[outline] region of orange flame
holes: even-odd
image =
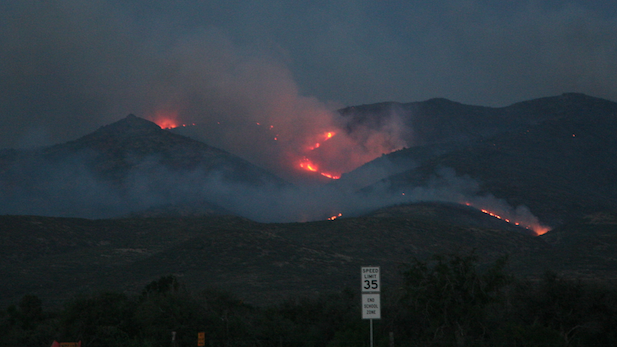
[[[317,172],[317,166],[310,161],[309,159],[305,158],[299,163],[300,167],[306,170],[314,172]]]
[[[537,226],[532,227],[532,229],[536,234],[538,236],[542,235],[546,233],[551,230],[549,227],[544,226],[540,225],[535,225]]]
[[[336,174],[327,172],[321,172],[316,164],[314,163],[305,156],[300,163],[300,167],[306,170],[314,172],[319,172],[323,176],[332,179],[340,179],[340,174]],[[323,141],[327,141],[337,134],[332,131],[327,131],[316,137],[322,142],[315,142],[315,144],[306,148],[308,151],[312,151],[316,149],[321,147]]]
[[[337,215],[332,216],[326,219],[329,220],[333,220],[337,219],[337,218],[342,216],[342,213],[338,213]]]
[[[542,225],[538,223],[533,223],[526,225],[522,224],[522,223],[517,221],[513,221],[487,209],[479,209],[480,211],[493,217],[515,225],[517,226],[521,226],[527,229],[531,230],[538,236],[542,235],[546,233],[551,230],[549,227]],[[468,202],[465,202],[465,205],[472,206],[472,204]]]
[[[154,122],[158,125],[163,129],[169,129],[176,128],[177,126],[177,122],[176,124],[175,120],[169,119],[159,119]]]
[[[157,111],[154,117],[153,122],[159,126],[163,129],[170,129],[178,127],[178,122],[177,120],[178,116],[177,112],[173,112]]]
[[[300,168],[301,168],[308,171],[314,172],[318,172],[323,176],[332,179],[340,179],[340,175],[324,172],[320,172],[318,166],[305,157],[302,160],[299,164]]]
[[[335,175],[323,172],[319,173],[323,176],[324,176],[331,179],[340,179],[340,176],[339,175]]]
[[[333,136],[337,133],[329,131],[331,132],[327,132],[323,133],[320,137],[324,140],[321,141],[326,141],[333,137]],[[317,142],[312,146],[308,147],[308,150],[312,151],[320,147],[321,146],[321,142]]]

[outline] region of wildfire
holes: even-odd
[[[177,112],[157,111],[153,118],[153,122],[159,126],[163,129],[170,129],[175,128],[179,126],[179,122],[177,120],[178,116]]]
[[[338,213],[337,215],[332,216],[326,219],[329,220],[334,220],[342,216],[342,213]]]
[[[306,170],[314,172],[317,172],[317,166],[311,162],[308,158],[304,158],[300,163],[300,167]]]
[[[505,221],[509,223],[511,223],[511,221],[509,219],[501,217],[501,216],[497,214],[492,212],[485,209],[481,209],[481,213],[482,212],[498,219],[504,220]],[[521,223],[516,222],[513,224],[518,225]]]
[[[333,179],[339,179],[341,174],[337,174],[326,172],[320,171],[318,165],[314,163],[305,156],[300,162],[299,166],[303,169],[309,171],[313,172],[317,172],[321,175],[328,178]],[[328,131],[323,133],[317,137],[320,142],[315,142],[314,145],[307,147],[307,151],[312,151],[316,149],[321,147],[323,141],[327,141],[337,134],[331,131]]]
[[[324,176],[331,179],[340,179],[340,176],[338,175],[329,174],[324,172],[319,173],[323,176]]]
[[[319,167],[307,158],[305,157],[300,161],[299,166],[301,168],[305,170],[313,172],[317,172],[321,175],[328,178],[333,179],[340,179],[340,175],[324,172],[319,171]]]
[[[178,127],[178,126],[175,120],[171,119],[158,119],[154,122],[158,125],[163,129],[170,129]]]
[[[550,228],[539,223],[535,222],[529,223],[527,224],[522,222],[514,221],[509,218],[507,218],[489,210],[485,209],[479,209],[480,211],[493,217],[515,225],[517,226],[521,226],[527,229],[531,230],[538,236],[542,235],[550,231]],[[472,206],[472,204],[468,202],[465,202],[465,205]]]
[[[322,142],[325,141],[326,141],[333,137],[336,133],[334,132],[324,132],[320,137]],[[308,150],[312,151],[320,147],[321,147],[321,142],[317,142],[312,146],[308,147]]]

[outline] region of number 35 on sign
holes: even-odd
[[[378,266],[374,267],[361,267],[361,292],[380,292],[380,269]]]

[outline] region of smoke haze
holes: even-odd
[[[229,172],[220,169],[208,170],[200,166],[187,170],[171,169],[156,155],[134,160],[132,167],[121,180],[122,184],[102,178],[93,172],[88,164],[92,158],[90,151],[86,151],[54,159],[32,156],[30,160],[18,161],[3,172],[4,177],[20,177],[19,184],[13,184],[0,191],[0,214],[33,215],[90,218],[110,218],[128,216],[135,212],[139,215],[174,216],[209,213],[232,214],[260,222],[304,222],[322,220],[337,216],[348,217],[358,216],[384,207],[400,204],[435,201],[469,205],[481,209],[489,209],[504,219],[508,219],[540,234],[548,230],[525,206],[513,208],[508,203],[489,194],[479,194],[479,183],[467,176],[458,176],[452,169],[442,168],[436,172],[426,185],[393,188],[388,181],[377,181],[381,178],[401,170],[397,165],[380,165],[381,169],[389,172],[364,172],[373,175],[372,180],[379,182],[359,191],[350,186],[316,185],[292,186],[263,181],[258,184],[244,180],[230,179]],[[369,176],[355,177],[365,183],[370,181]]]
[[[369,1],[304,2],[266,1],[239,2],[138,0],[134,1],[25,0],[0,2],[0,148],[42,146],[72,140],[131,113],[159,122],[169,119],[177,124],[197,124],[204,140],[283,176],[293,177],[303,159],[326,164],[318,170],[340,175],[380,155],[407,146],[402,134],[414,132],[395,117],[378,129],[359,129],[351,134],[336,110],[344,106],[387,101],[413,101],[443,97],[470,104],[501,106],[527,99],[570,92],[579,92],[616,100],[614,82],[617,78],[617,13],[611,1],[521,1],[509,4],[479,0],[418,2],[400,1],[381,2]],[[334,197],[322,192],[300,192],[292,195],[317,194],[345,208],[347,197]],[[439,188],[429,193],[417,187],[411,195],[419,199],[425,194],[441,194]],[[87,177],[76,180],[86,195],[91,182]],[[319,137],[331,130],[337,134],[326,142]],[[306,219],[331,212],[320,210]],[[287,192],[283,192],[280,201],[288,203]],[[320,200],[309,200],[319,210]],[[321,148],[310,150],[320,140]]]
[[[485,1],[437,1],[428,3],[351,1],[296,3],[277,1],[228,2],[192,1],[173,3],[165,1],[46,1],[5,1],[0,6],[0,111],[2,135],[0,148],[45,145],[70,140],[130,113],[153,119],[163,115],[175,115],[180,123],[208,123],[224,121],[239,128],[258,122],[283,129],[279,135],[291,141],[307,141],[298,134],[308,133],[307,127],[316,133],[335,124],[331,111],[341,106],[393,100],[404,102],[444,97],[466,103],[499,106],[526,99],[575,91],[616,100],[613,82],[617,78],[616,21],[614,5],[607,1],[588,2],[524,1],[513,4],[497,4]],[[230,134],[228,151],[251,139]]]

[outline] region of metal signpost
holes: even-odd
[[[376,266],[370,266],[368,267],[361,267],[361,281],[362,303],[362,319],[370,319],[370,346],[373,347],[373,319],[381,319],[380,300],[380,267]]]

